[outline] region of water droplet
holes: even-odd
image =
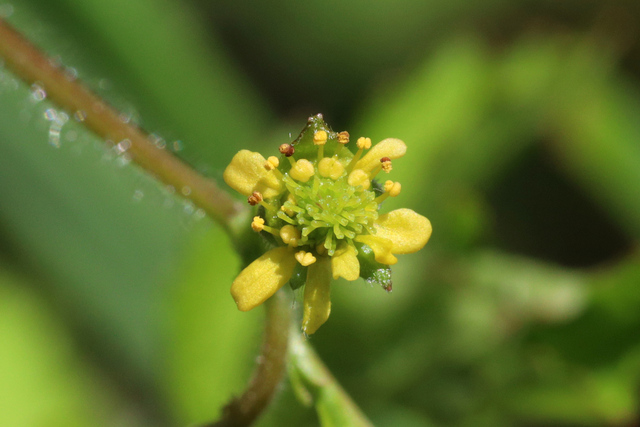
[[[121,113],[119,116],[119,120],[123,123],[124,123],[128,124],[131,120],[131,114]]]
[[[202,209],[200,208],[196,210],[194,214],[194,218],[197,220],[199,220],[203,219],[206,215],[205,211]]]
[[[57,112],[55,109],[51,108],[48,109],[44,111],[44,118],[49,121],[53,121],[57,119]]]
[[[63,127],[69,119],[69,116],[64,112],[58,112],[51,108],[45,111],[44,115],[47,120],[51,122],[49,129],[49,144],[57,148],[61,147],[60,135]]]
[[[163,138],[156,134],[150,134],[148,138],[149,142],[153,144],[155,146],[160,149],[164,149],[166,146],[166,142]]]
[[[62,59],[59,54],[48,58],[48,61],[51,66],[57,68],[61,66],[62,64]]]
[[[41,84],[36,82],[37,83],[32,84],[31,87],[31,99],[35,102],[39,102],[45,99],[47,95],[46,92]]]
[[[172,195],[175,194],[175,187],[171,185],[167,185],[169,186],[166,186],[166,191],[170,194]]]
[[[104,79],[100,79],[98,83],[98,87],[103,90],[108,90],[111,88],[111,84],[109,81],[109,80],[102,78]]]
[[[179,152],[183,150],[183,145],[182,141],[178,140],[177,140],[172,143],[172,147],[174,152]]]
[[[124,139],[116,145],[115,145],[114,149],[116,152],[116,154],[120,155],[124,153],[131,148],[131,141],[128,139]]]
[[[8,18],[12,16],[14,12],[14,8],[12,4],[6,3],[0,5],[0,17],[3,18]]]
[[[131,157],[128,153],[124,153],[117,158],[117,162],[118,166],[123,167],[127,165],[131,162]]]
[[[143,199],[144,195],[143,191],[141,190],[137,190],[134,192],[133,199],[136,201],[140,201]]]
[[[74,114],[75,121],[82,122],[87,118],[87,114],[86,112],[81,110],[77,110]]]
[[[181,193],[185,196],[189,196],[191,193],[191,188],[189,186],[185,186],[181,189]]]
[[[186,214],[190,215],[194,213],[195,207],[194,209],[194,204],[190,201],[185,201],[183,210]]]
[[[76,80],[78,76],[78,72],[75,68],[71,67],[66,67],[63,73],[65,78],[69,81],[74,81]]]

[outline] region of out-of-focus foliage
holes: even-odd
[[[376,426],[547,426],[635,425],[640,417],[637,391],[640,385],[640,148],[640,12],[634,2],[381,1],[369,2],[230,1],[19,0],[0,3],[0,14],[92,88],[156,136],[153,142],[172,150],[204,173],[217,179],[234,152],[244,147],[270,153],[302,128],[307,116],[321,111],[333,128],[375,140],[396,136],[408,143],[408,156],[394,162],[393,179],[403,183],[403,194],[386,202],[385,210],[407,205],[431,219],[435,234],[421,253],[403,256],[394,270],[394,291],[390,294],[361,282],[333,284],[333,316],[311,340],[321,357]],[[0,403],[0,426],[188,425],[216,418],[222,404],[247,380],[260,340],[261,312],[238,313],[227,290],[240,265],[227,238],[201,212],[136,168],[118,148],[95,137],[4,68],[0,68]],[[259,425],[318,425],[316,412],[297,402],[288,384]]]

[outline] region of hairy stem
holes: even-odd
[[[0,18],[0,55],[8,66],[16,75],[29,84],[36,83],[44,88],[49,99],[72,114],[77,113],[77,117],[84,117],[84,124],[102,138],[118,143],[127,140],[130,147],[128,152],[133,161],[164,183],[172,186],[224,227],[229,230],[231,221],[246,208],[233,199],[212,180],[204,177],[169,152],[150,143],[147,134],[136,126],[121,120],[118,112],[77,81],[67,77],[56,63],[50,59]]]
[[[266,323],[262,348],[254,374],[247,388],[241,396],[234,399],[224,408],[222,418],[218,421],[203,427],[239,427],[251,425],[268,405],[275,394],[286,369],[286,361],[290,324],[292,316],[291,300],[284,290],[280,290],[275,295],[265,302],[266,314]]]

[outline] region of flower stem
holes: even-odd
[[[286,361],[290,324],[292,319],[291,300],[284,290],[280,290],[272,297],[265,302],[266,310],[266,323],[262,348],[254,374],[247,388],[241,396],[232,400],[224,409],[221,420],[203,427],[239,427],[251,425],[268,405],[274,395],[286,369]]]
[[[321,425],[346,425],[354,427],[372,427],[372,424],[333,376],[297,328],[290,333],[289,344],[289,369],[295,371],[293,375],[301,381],[301,385],[306,389],[304,394],[308,394],[309,403],[314,403],[320,417]]]
[[[129,156],[141,167],[164,183],[172,186],[204,211],[216,221],[228,230],[232,219],[247,208],[232,198],[212,180],[204,177],[165,149],[157,147],[150,142],[146,133],[134,125],[120,120],[119,113],[80,83],[67,77],[56,63],[49,58],[0,18],[0,56],[16,75],[29,84],[36,83],[44,88],[48,98],[73,115],[77,112],[79,117],[84,117],[83,123],[100,137],[118,143],[125,140],[130,141]]]

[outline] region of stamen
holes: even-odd
[[[259,216],[255,216],[251,224],[252,229],[256,232],[266,231],[270,233],[275,236],[279,236],[279,231],[269,226],[265,225],[265,220]]]
[[[259,232],[263,230],[265,222],[264,219],[258,216],[255,216],[251,224],[252,229],[256,232]]]
[[[350,135],[349,134],[347,131],[342,131],[337,134],[337,140],[340,144],[345,145],[349,142]]]
[[[360,137],[357,141],[357,146],[360,150],[369,149],[371,148],[372,143],[370,138],[362,137]]]
[[[261,193],[256,191],[255,193],[254,191],[250,197],[249,195],[248,202],[251,206],[254,206],[263,201],[263,197]]]
[[[375,199],[376,203],[381,203],[389,197],[395,197],[399,195],[401,191],[401,185],[399,182],[395,182],[387,180],[384,185],[384,193],[379,196]]]
[[[392,163],[390,158],[388,157],[384,157],[380,159],[382,170],[384,170],[384,172],[389,173],[392,169]]]
[[[334,156],[338,156],[340,153],[343,147],[344,146],[349,143],[350,137],[349,133],[346,131],[342,131],[337,134],[337,140],[339,144],[338,145],[334,153]]]
[[[291,144],[285,144],[287,143],[279,145],[279,152],[287,157],[291,157],[294,154],[295,150],[294,146]]]
[[[376,166],[372,169],[370,173],[371,179],[374,179],[381,170],[383,170],[387,173],[389,173],[392,169],[391,159],[388,157],[384,157],[380,159],[380,164]]]
[[[316,259],[311,252],[299,251],[294,256],[297,261],[303,266],[308,266],[316,262]]]
[[[372,144],[370,138],[360,137],[356,143],[358,150],[351,161],[347,167],[347,171],[351,171],[362,155],[364,150],[370,148]]]
[[[318,160],[321,160],[324,156],[324,145],[326,144],[328,137],[327,132],[323,130],[322,130],[314,132],[313,141],[314,145],[318,146]]]
[[[267,210],[271,211],[275,211],[276,209],[275,207],[263,201],[263,197],[261,193],[259,192],[253,192],[251,196],[249,196],[248,201],[248,203],[252,206],[259,204],[265,208]]]

